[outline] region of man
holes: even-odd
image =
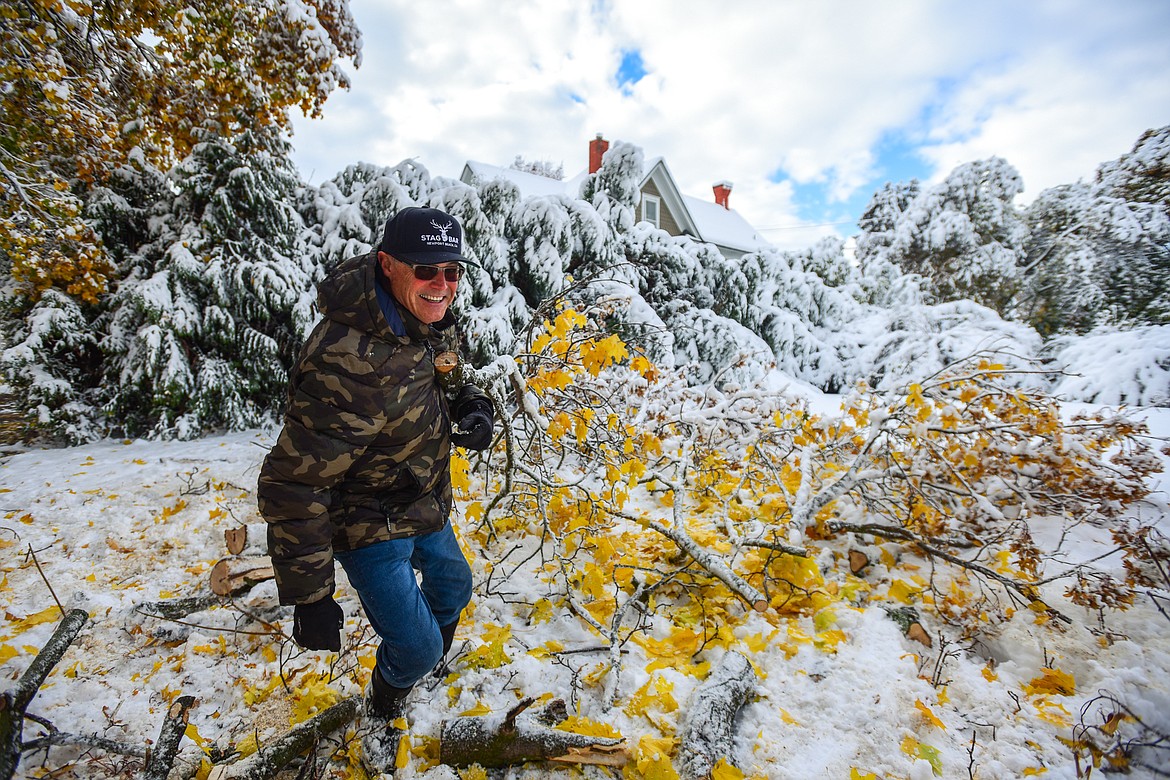
[[[450,308],[463,270],[462,229],[453,217],[437,209],[410,207],[388,219],[378,250],[341,262],[318,287],[318,306],[324,317],[307,339],[291,377],[284,427],[263,464],[258,483],[258,506],[268,525],[268,542],[281,604],[294,604],[293,638],[303,648],[339,651],[343,612],[334,599],[334,560],[341,562],[380,641],[364,704],[363,756],[372,771],[392,771],[400,732],[393,722],[405,714],[405,700],[413,685],[438,665],[451,646],[459,616],[471,597],[471,573],[448,520],[453,504],[449,467],[451,444],[479,450],[490,445],[494,416],[487,395],[460,379],[457,330]]]

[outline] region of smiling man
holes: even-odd
[[[437,209],[409,207],[389,219],[377,250],[342,262],[318,286],[318,305],[323,317],[306,342],[291,377],[284,427],[260,469],[257,504],[268,525],[268,544],[281,603],[294,605],[293,639],[305,649],[340,651],[344,612],[334,599],[335,560],[341,563],[380,642],[364,702],[363,757],[371,772],[392,772],[401,731],[396,725],[413,685],[439,665],[450,648],[460,613],[471,597],[471,572],[451,528],[450,450],[453,445],[482,450],[490,445],[494,418],[491,402],[481,390],[460,380],[458,330],[450,310],[464,267],[461,227],[453,217]]]

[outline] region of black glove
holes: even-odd
[[[451,442],[456,446],[476,450],[484,450],[490,446],[493,434],[494,410],[489,399],[472,386],[465,386],[452,404],[452,417],[456,421],[451,434]]]
[[[295,605],[294,612],[293,639],[302,648],[310,650],[327,650],[338,652],[341,647],[341,631],[344,615],[342,608],[330,596],[315,602]]]

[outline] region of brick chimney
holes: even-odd
[[[598,133],[595,139],[589,143],[589,174],[597,172],[601,166],[603,156],[609,147],[609,142],[603,139],[602,134]]]
[[[714,198],[716,203],[722,206],[726,209],[729,209],[729,198],[732,187],[732,183],[727,181],[720,181],[713,185]]]

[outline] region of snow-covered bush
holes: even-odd
[[[1062,372],[1053,384],[1052,391],[1055,395],[1070,400],[1112,405],[1149,406],[1170,406],[1170,325],[1150,325],[1125,331],[1114,328],[1103,328],[1081,336],[1060,336],[1045,346],[1054,368]]]

